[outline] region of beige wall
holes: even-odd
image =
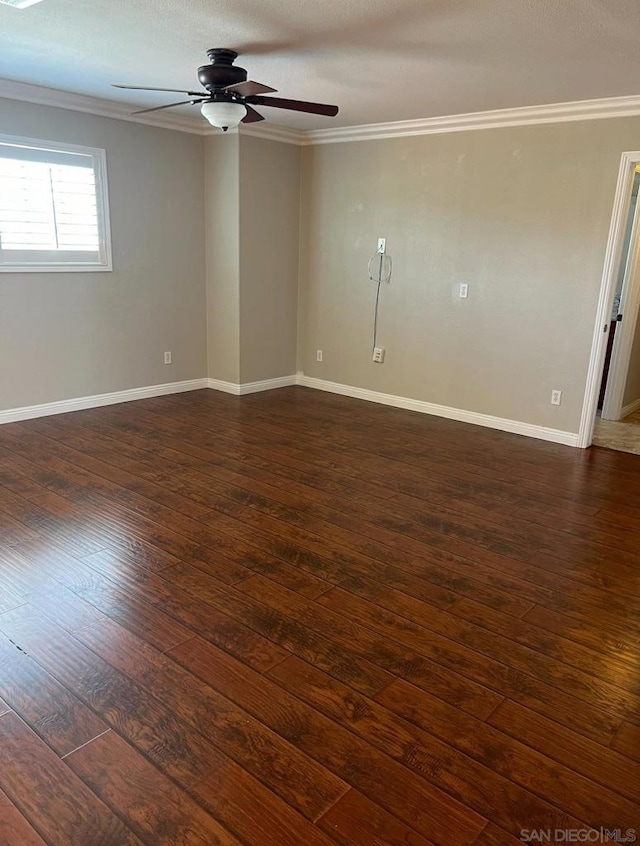
[[[315,146],[304,149],[300,278],[299,367],[313,377],[574,432],[578,430],[605,250],[621,151],[638,149],[640,118],[631,118],[524,127]],[[395,264],[391,283],[382,290],[378,342],[388,350],[384,365],[371,363],[371,336],[375,285],[367,280],[367,262],[382,235]],[[462,281],[470,285],[468,300],[457,299],[455,287]],[[560,408],[548,403],[552,388],[564,391]],[[316,349],[324,349],[324,363],[316,363]]]
[[[240,224],[239,209],[239,135],[219,135],[205,138],[205,224],[207,292],[207,375],[212,378],[237,384],[240,378],[240,315],[239,272]]]
[[[606,120],[323,145],[303,148],[242,135],[197,136],[8,100],[0,102],[2,132],[100,147],[107,149],[114,260],[114,273],[0,274],[0,409],[204,376],[243,383],[293,374],[297,368],[323,379],[570,431],[578,428],[607,235],[621,151],[635,149],[640,132],[639,118]],[[388,350],[384,366],[370,362],[374,285],[367,281],[367,262],[382,235],[395,262],[392,282],[382,290],[378,342]],[[564,391],[560,408],[548,404],[552,387]],[[468,300],[455,296],[459,281],[470,285]],[[173,351],[174,365],[162,365],[163,350]],[[316,363],[316,349],[324,349],[324,363]]]
[[[79,273],[0,273],[0,409],[16,407],[206,376],[206,332],[204,311],[203,180],[202,139],[197,136],[74,112],[0,99],[0,129],[1,133],[106,148],[113,248],[113,272]],[[172,350],[174,364],[163,364],[163,351]]]
[[[300,149],[296,146],[237,134],[220,135],[206,138],[206,207],[208,326],[208,375],[212,378],[241,384],[295,374],[296,368],[296,316],[297,312]]]
[[[240,372],[242,384],[296,373],[296,329],[299,250],[298,246],[300,186],[300,148],[293,145],[240,135],[241,168],[240,173],[240,316],[241,333]]]

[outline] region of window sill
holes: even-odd
[[[18,266],[0,265],[0,273],[65,273],[82,272],[86,273],[99,272],[112,272],[113,268],[111,264],[107,265],[89,265],[74,264],[72,265],[27,265]]]

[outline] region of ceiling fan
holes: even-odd
[[[198,68],[198,79],[205,90],[197,92],[178,89],[148,88],[143,86],[117,85],[112,86],[123,89],[182,93],[188,95],[189,99],[161,106],[139,110],[132,114],[142,114],[183,105],[201,105],[201,113],[214,126],[226,131],[231,127],[237,127],[240,122],[249,123],[260,121],[265,119],[253,106],[265,106],[334,117],[338,112],[337,106],[266,96],[277,90],[263,84],[247,80],[246,70],[233,64],[238,55],[233,49],[213,48],[206,51],[211,63]]]

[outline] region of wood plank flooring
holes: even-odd
[[[581,451],[301,388],[289,388],[240,398],[205,390],[0,426],[0,845],[5,846],[119,846],[123,844],[285,846],[512,846],[533,830],[640,829],[640,457],[597,448]]]

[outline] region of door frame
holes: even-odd
[[[591,445],[597,409],[597,404],[603,368],[612,308],[625,234],[636,166],[640,163],[640,151],[622,152],[607,244],[593,336],[580,424],[577,443],[578,447],[585,448]],[[620,339],[616,337],[615,343],[620,351]]]
[[[619,420],[623,416],[623,407],[624,393],[630,362],[637,320],[640,294],[640,281],[637,276],[640,245],[640,207],[636,205],[625,266],[623,283],[621,291],[620,312],[624,317],[616,330],[606,391],[603,404],[602,418],[612,420]]]

